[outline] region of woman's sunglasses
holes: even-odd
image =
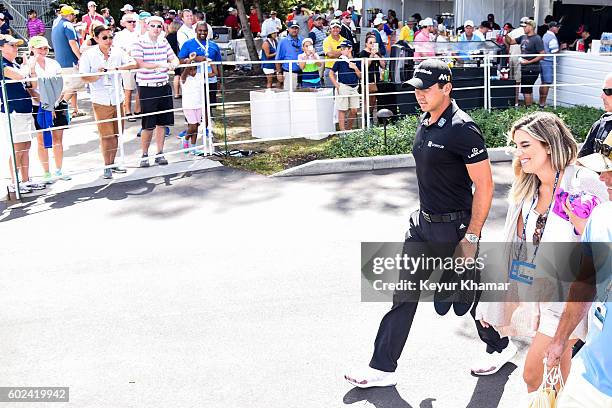
[[[137,22],[134,20],[129,20],[125,21],[125,23],[135,24]]]
[[[602,90],[605,95],[608,96],[612,96],[612,88],[603,88]]]
[[[110,40],[108,39],[112,40],[113,38],[112,34],[111,36],[102,36],[101,39],[104,40]]]

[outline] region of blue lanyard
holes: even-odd
[[[532,260],[532,264],[537,254],[538,249],[543,237],[550,209],[554,201],[554,197],[560,174],[558,170],[555,177],[555,180],[551,200],[549,206],[544,214],[544,226],[543,224],[540,240],[536,246]],[[521,236],[522,240],[519,249],[519,254],[520,254],[524,242],[526,242],[526,230],[528,222],[529,216],[534,206],[536,199],[535,195],[530,206],[530,209],[526,216],[524,223],[522,232]]]

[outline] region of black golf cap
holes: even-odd
[[[452,78],[452,72],[446,63],[439,59],[427,59],[419,64],[414,71],[413,77],[404,83],[404,86],[409,85],[417,89],[426,89],[438,83],[443,84],[451,82]]]

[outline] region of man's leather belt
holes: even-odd
[[[470,211],[460,211],[448,213],[440,214],[429,214],[424,211],[420,211],[426,221],[432,223],[446,223],[453,222],[460,219],[466,218],[470,216]]]

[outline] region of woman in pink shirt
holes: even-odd
[[[45,26],[43,22],[37,16],[37,12],[33,9],[28,11],[28,20],[26,25],[27,29],[28,38],[31,38],[35,36],[44,36],[45,32]]]

